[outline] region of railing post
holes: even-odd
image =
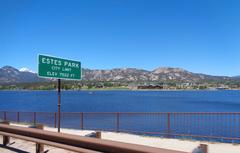
[[[120,127],[119,122],[120,113],[119,112],[116,114],[117,120],[116,118],[117,122],[117,127],[116,131],[119,132],[119,125]]]
[[[170,137],[171,129],[171,122],[170,113],[168,111],[167,116],[167,137],[169,138]]]
[[[4,121],[8,120],[7,119],[7,114],[5,110],[4,112]]]
[[[3,145],[6,146],[10,141],[10,137],[8,136],[4,136],[3,134]],[[5,124],[9,125],[9,121],[5,121],[7,120],[3,121],[2,120],[1,124]]]
[[[20,114],[21,113],[17,112],[17,121],[19,124],[20,120]]]
[[[34,122],[33,120],[35,126],[36,122],[36,112],[34,112]]]
[[[56,116],[56,112],[54,112],[54,126],[56,129],[56,120],[57,122]]]
[[[84,116],[83,111],[81,114],[81,128],[83,131],[84,125],[84,120],[83,122]]]

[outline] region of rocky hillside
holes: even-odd
[[[102,70],[96,70],[84,69],[83,74],[85,79],[87,80],[108,81],[156,81],[163,82],[168,81],[189,82],[213,81],[218,81],[230,80],[234,79],[234,78],[222,76],[214,76],[196,73],[193,73],[183,69],[179,68],[160,67],[152,71],[142,70],[143,69],[128,68],[122,69]]]
[[[5,66],[1,68],[0,69],[0,84],[18,83],[32,82],[36,82],[45,81],[45,79],[42,79],[38,77],[36,73],[34,73],[26,71],[20,71],[17,69],[13,67],[9,66]]]
[[[214,76],[208,75],[189,72],[189,71],[179,68],[160,67],[152,71],[143,70],[143,69],[128,68],[124,68],[120,69],[120,68],[108,70],[97,70],[83,69],[83,80],[96,81],[122,81],[135,82],[139,81],[144,82],[152,81],[161,82],[171,81],[184,82],[192,82],[192,83],[208,81],[223,81],[240,79],[240,78],[234,77]],[[20,71],[17,69],[10,66],[5,66],[1,68],[0,69],[0,84],[19,83],[30,82],[34,82],[47,81],[47,79],[43,79],[38,77],[37,74],[30,71]]]

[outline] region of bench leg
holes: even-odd
[[[205,144],[200,144],[200,147],[203,151],[203,153],[208,153],[208,146]]]
[[[101,138],[101,132],[97,131],[96,134],[96,138],[102,139]]]
[[[9,145],[10,139],[10,137],[8,136],[3,136],[3,144],[5,147],[8,143]],[[4,121],[2,122],[1,123],[1,124],[5,124],[9,125],[11,123],[8,121]]]
[[[44,153],[44,144],[38,143],[36,143],[36,153]],[[43,130],[43,128],[44,128],[42,124],[36,124],[32,126],[30,126],[30,128],[34,128]]]
[[[42,144],[36,143],[36,153],[44,153],[44,145]]]
[[[9,145],[10,139],[10,137],[8,136],[3,136],[3,144],[5,147],[8,143]]]

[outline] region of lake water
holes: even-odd
[[[223,91],[62,91],[62,111],[71,112],[240,112],[240,91],[229,91],[225,90]],[[19,111],[57,111],[57,95],[56,91],[0,91],[0,110]]]

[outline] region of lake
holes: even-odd
[[[62,91],[62,111],[69,112],[240,112],[240,91],[222,90],[224,91]],[[57,91],[0,91],[0,110],[19,111],[49,111],[47,112],[57,111]]]
[[[233,142],[240,143],[240,113],[226,113],[229,112],[240,112],[240,91],[229,91],[226,90],[222,91],[62,91],[62,107],[61,127],[79,129],[96,130],[117,131],[168,137],[188,138],[207,139],[213,138],[216,141]],[[0,91],[0,119],[4,119],[16,122],[38,123],[42,123],[49,126],[56,126],[57,124],[57,109],[57,91]],[[207,113],[193,113],[195,112],[209,112]],[[113,113],[115,112],[126,112],[124,113]],[[85,112],[83,113],[73,113],[75,112]],[[51,112],[49,113],[40,113],[42,112]],[[166,113],[168,112],[176,112],[174,113]],[[224,113],[216,113],[218,112],[226,112]]]

